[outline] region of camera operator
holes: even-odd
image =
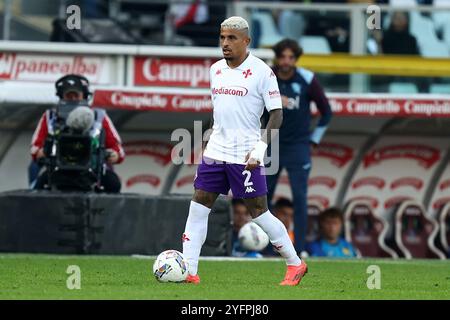
[[[121,139],[112,122],[104,110],[85,107],[78,107],[67,117],[67,122],[69,126],[74,123],[80,125],[91,126],[97,123],[104,133],[104,146],[106,149],[106,168],[100,178],[100,184],[104,192],[113,193],[119,193],[121,188],[121,183],[119,178],[113,170],[113,164],[121,163],[124,159],[125,154],[122,145]],[[69,74],[57,80],[55,84],[56,90],[56,94],[60,99],[60,103],[68,103],[84,105],[87,106],[91,93],[89,90],[89,82],[85,77],[73,74]],[[44,159],[48,158],[45,146],[48,136],[53,134],[59,116],[56,109],[49,109],[43,114],[33,135],[31,146],[31,155],[35,164]],[[46,170],[39,175],[32,189],[48,189],[49,175]],[[71,117],[75,114],[75,118]]]

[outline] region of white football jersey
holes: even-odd
[[[210,81],[214,123],[212,132],[204,154],[205,157],[237,164],[245,164],[245,157],[261,138],[261,126],[260,119],[265,108],[269,111],[282,108],[281,98],[275,74],[265,62],[250,53],[241,65],[235,68],[230,68],[227,64],[225,59],[219,60],[210,67]]]

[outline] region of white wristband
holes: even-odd
[[[260,164],[264,164],[264,155],[266,150],[268,146],[264,141],[261,140],[257,142],[253,149],[250,153],[250,158],[256,159],[256,160],[260,161]]]

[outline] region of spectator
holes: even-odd
[[[305,30],[305,35],[312,36],[320,36],[326,38],[330,46],[332,52],[349,52],[350,45],[350,14],[345,12],[339,13],[328,11],[320,11],[316,12],[308,12],[305,16],[307,20],[307,24]],[[335,3],[337,1],[319,1],[322,2],[331,2]]]
[[[340,209],[334,208],[330,208],[323,211],[319,216],[319,223],[321,236],[320,239],[311,243],[307,244],[307,250],[310,256],[323,257],[328,257],[349,258],[356,257],[357,255],[355,250],[351,244],[341,237],[343,222],[343,215]]]
[[[232,256],[239,257],[244,257],[259,258],[263,256],[259,253],[254,251],[247,251],[241,248],[238,236],[240,230],[244,225],[252,220],[251,216],[246,207],[242,199],[232,199],[233,223],[232,249]]]
[[[399,11],[393,13],[391,23],[389,29],[382,34],[380,33],[376,33],[374,34],[379,45],[379,52],[386,54],[405,54],[418,55],[419,51],[416,39],[414,36],[409,33],[409,17],[408,13]]]
[[[294,208],[293,204],[289,199],[285,198],[279,198],[274,205],[274,214],[285,226],[288,231],[290,237],[293,243],[294,241]]]

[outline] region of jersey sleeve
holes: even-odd
[[[262,95],[264,102],[266,108],[269,112],[273,110],[282,108],[282,104],[281,97],[278,85],[277,79],[274,72],[269,68],[265,72],[264,76],[261,82],[260,90],[260,94]]]

